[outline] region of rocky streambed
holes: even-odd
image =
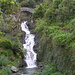
[[[10,74],[13,75],[40,75],[40,74],[44,68],[45,66],[46,65],[42,62],[38,62],[37,65],[39,67],[33,68],[28,68],[24,67],[20,68],[18,72],[16,73]]]

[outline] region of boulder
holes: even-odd
[[[27,67],[27,65],[25,61],[23,59],[21,62],[20,61],[18,66],[19,68],[26,67]]]
[[[12,66],[11,69],[11,71],[15,73],[19,71],[18,70],[15,66]]]

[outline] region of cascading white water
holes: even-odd
[[[23,44],[24,49],[27,51],[25,56],[25,60],[27,64],[27,68],[31,68],[38,67],[36,65],[36,61],[37,57],[36,59],[37,54],[34,52],[33,48],[35,44],[34,40],[35,36],[36,35],[31,34],[28,27],[26,23],[28,22],[26,20],[24,23],[23,21],[21,25],[22,31],[24,31],[26,33],[25,42],[25,44]]]

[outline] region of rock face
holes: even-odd
[[[19,64],[18,68],[19,66],[19,68],[26,67],[27,67],[27,65],[25,61],[23,59]]]
[[[12,66],[11,69],[11,71],[15,73],[19,71],[18,70],[15,66]]]
[[[35,10],[31,8],[26,7],[22,7],[20,8],[21,12],[26,11],[32,13],[34,13]]]

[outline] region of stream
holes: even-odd
[[[21,69],[20,68],[19,72],[11,74],[12,75],[38,75],[37,69],[38,70],[37,68],[27,68],[25,67]]]
[[[26,62],[27,66],[27,67],[22,69],[22,73],[23,72],[26,72],[21,74],[22,75],[35,75],[35,72],[37,68],[36,62],[37,58],[37,54],[34,52],[33,48],[35,44],[34,37],[35,39],[35,35],[30,33],[30,31],[26,23],[28,22],[26,21],[25,21],[21,23],[22,32],[23,30],[26,34],[25,39],[24,40],[25,44],[23,44],[24,50],[23,48],[24,52],[26,52],[25,56],[23,57],[25,57],[24,61]],[[23,71],[23,70],[24,70],[25,71]]]
[[[42,63],[38,64],[38,67],[36,63],[37,58],[37,54],[35,53],[33,48],[35,44],[34,37],[35,39],[35,35],[30,33],[29,27],[27,25],[27,21],[25,21],[21,23],[21,28],[24,33],[25,31],[25,36],[24,41],[25,43],[23,45],[23,49],[25,54],[24,55],[24,61],[26,62],[27,66],[28,67],[24,67],[19,70],[19,72],[11,74],[14,75],[40,75],[38,74],[42,71],[43,67]]]
[[[26,23],[28,22],[27,21],[23,22],[22,22],[21,26],[23,32],[24,31],[26,33],[25,40],[24,38],[25,44],[23,44],[24,50],[23,48],[24,52],[26,52],[25,56],[24,54],[25,58],[24,61],[26,62],[27,66],[26,68],[33,68],[38,66],[36,66],[36,62],[37,56],[36,58],[37,54],[34,52],[33,48],[35,44],[34,40],[35,36],[36,35],[31,34],[28,27]]]

